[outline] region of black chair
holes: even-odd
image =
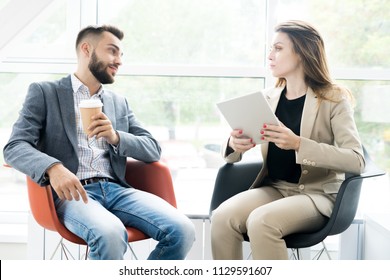
[[[381,176],[386,173],[377,167],[371,159],[366,149],[363,146],[366,163],[365,171],[359,175],[346,174],[346,178],[339,190],[335,203],[333,211],[326,224],[322,229],[316,232],[306,233],[296,233],[284,237],[287,247],[292,249],[292,258],[300,260],[299,249],[313,246],[322,242],[323,247],[315,257],[318,260],[322,253],[326,252],[330,258],[323,241],[327,236],[336,235],[345,231],[352,223],[357,211],[361,188],[363,179],[377,176]],[[248,189],[256,177],[262,166],[262,162],[239,162],[232,164],[226,164],[220,168],[216,178],[214,189],[210,205],[210,218],[213,210],[217,208],[222,202],[236,194]],[[244,240],[249,241],[248,235],[244,234]]]

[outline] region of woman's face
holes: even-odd
[[[274,77],[288,79],[289,76],[294,76],[298,74],[302,74],[303,71],[300,58],[294,51],[292,42],[286,33],[281,32],[277,32],[274,36],[272,45],[268,56],[269,62],[269,67]]]

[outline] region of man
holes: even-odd
[[[36,83],[30,85],[27,96],[19,117],[15,124],[9,141],[4,148],[4,157],[6,162],[42,185],[50,184],[54,191],[54,198],[58,216],[68,229],[85,240],[90,248],[89,259],[122,259],[127,249],[127,234],[125,226],[136,227],[159,242],[149,256],[149,259],[184,259],[193,244],[194,238],[194,228],[190,220],[165,201],[151,194],[134,189],[125,182],[126,156],[147,162],[159,161],[161,151],[160,146],[150,133],[141,126],[128,106],[126,99],[105,89],[102,85],[113,83],[118,69],[121,64],[123,32],[112,26],[93,27],[89,26],[79,32],[76,42],[78,65],[75,73],[57,81]],[[82,131],[79,106],[80,100],[97,99],[103,101],[103,112],[93,115],[88,136]]]

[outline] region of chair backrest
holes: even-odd
[[[337,195],[332,213],[325,226],[316,232],[302,233],[295,233],[284,237],[284,239],[288,248],[303,248],[312,246],[317,244],[324,240],[327,236],[339,234],[346,230],[352,223],[356,214],[358,206],[363,178],[359,176],[353,176],[346,179],[342,184]]]
[[[258,161],[259,162],[240,162],[232,164],[227,163],[221,167],[218,171],[210,204],[209,214],[211,215],[212,211],[215,209],[223,202],[236,194],[249,189],[249,188],[255,179],[260,170],[262,166],[262,162]]]
[[[36,222],[44,228],[49,230],[58,232],[62,237],[74,243],[79,244],[86,244],[84,240],[75,235],[71,232],[59,221],[55,208],[54,201],[52,195],[52,191],[50,186],[41,186],[34,182],[31,178],[27,176],[27,181],[28,195],[30,207],[31,212]]]
[[[320,231],[309,233],[298,233],[289,235],[284,237],[288,248],[301,248],[313,246],[324,240],[327,236],[339,234],[345,231],[352,223],[355,217],[358,207],[362,183],[364,179],[383,175],[386,173],[377,167],[372,160],[365,147],[363,147],[366,165],[365,170],[362,174],[358,175],[346,174],[346,178],[340,187],[332,213],[326,225]]]
[[[171,175],[170,170],[166,164],[162,162],[145,163],[145,162],[128,159],[127,163],[126,174],[126,180],[129,184],[135,188],[154,194],[162,198],[176,208],[177,204]]]

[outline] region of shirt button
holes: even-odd
[[[307,159],[303,159],[303,163],[306,164],[307,163]]]
[[[298,188],[301,190],[304,190],[305,186],[302,184],[300,185],[299,186]]]
[[[307,170],[303,170],[302,173],[304,175],[308,174],[310,172]]]

